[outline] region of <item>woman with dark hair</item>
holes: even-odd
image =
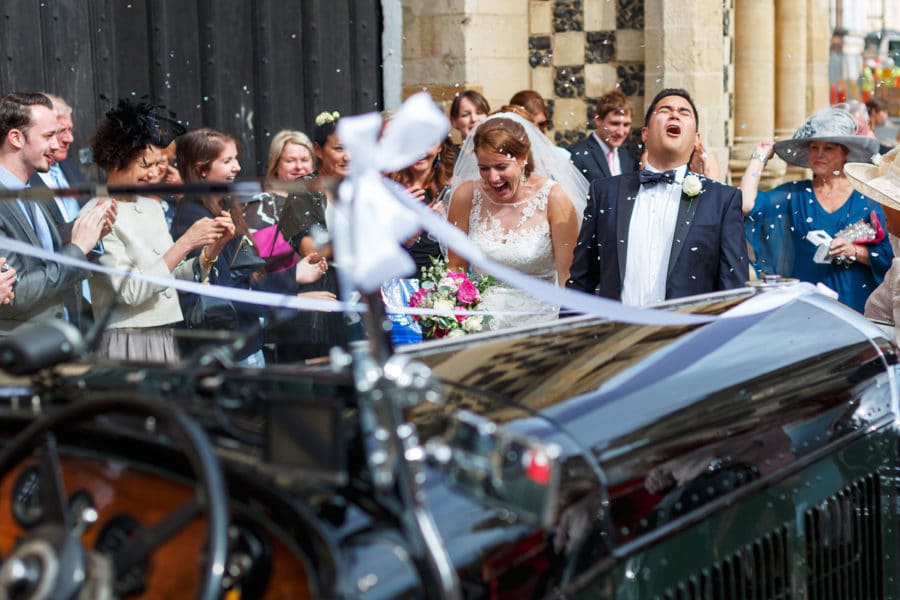
[[[205,194],[198,197],[184,197],[177,205],[172,225],[172,235],[179,235],[200,220],[222,214],[228,214],[234,224],[235,236],[222,249],[214,265],[218,284],[230,287],[248,289],[259,283],[264,274],[264,261],[260,259],[243,215],[243,208],[237,199],[227,194]],[[227,134],[207,128],[202,128],[182,135],[177,143],[176,160],[181,177],[186,183],[231,183],[242,169],[238,159],[239,150],[237,140]],[[255,305],[235,303],[238,330],[245,331],[254,328],[257,333],[245,345],[236,357],[246,366],[264,366],[265,362],[262,354],[263,332],[259,320],[265,313]],[[296,274],[298,283],[309,283],[319,278],[326,264],[313,256],[297,264]],[[183,310],[187,313],[198,298],[192,294],[183,294],[181,300]]]
[[[533,90],[521,90],[512,96],[508,105],[520,106],[530,113],[531,119],[542,132],[546,133],[550,125],[547,107],[543,97],[537,92]]]
[[[185,279],[203,279],[235,231],[231,216],[225,213],[198,220],[174,241],[170,235],[160,203],[142,195],[117,195],[118,215],[110,233],[103,238],[104,251],[99,260],[102,265],[129,273],[125,275],[97,274],[89,280],[94,316],[97,321],[109,314],[109,321],[100,346],[101,353],[112,358],[133,360],[170,362],[179,358],[171,326],[183,320],[176,290],[149,283],[133,275],[147,275]],[[159,178],[158,167],[162,151],[184,129],[179,123],[160,114],[155,106],[123,99],[105,115],[93,137],[91,146],[95,163],[107,172],[108,185],[140,186],[154,183]],[[101,199],[95,198],[88,203],[85,210]],[[199,258],[188,258],[189,254],[199,252]]]
[[[346,339],[346,326],[342,313],[309,312],[300,314],[289,324],[292,331],[303,331],[303,336],[277,335],[276,343],[279,359],[289,361],[303,360],[327,355],[332,346],[342,344]],[[330,244],[320,247],[315,238],[317,232],[327,233],[327,199],[324,193],[318,192],[288,195],[285,205],[283,220],[292,222],[290,227],[283,227],[283,231],[290,244],[303,257],[316,256],[331,257]],[[351,158],[343,146],[337,134],[337,124],[341,115],[336,111],[324,111],[316,117],[312,137],[313,151],[316,157],[317,171],[302,178],[307,179],[325,178],[340,179],[347,175]],[[306,295],[335,297],[338,293],[337,274],[334,268],[327,268],[319,281],[298,286],[299,293]]]
[[[449,189],[456,157],[457,150],[448,137],[441,143],[433,147],[420,159],[405,169],[389,174],[390,178],[404,186],[409,193],[425,204],[431,207],[442,216],[446,216],[447,204],[449,200]],[[442,252],[439,243],[426,232],[421,232],[417,236],[406,242],[405,247],[416,263],[417,273],[423,268],[432,267],[431,258],[442,258]]]
[[[455,96],[450,108],[450,119],[451,123],[461,134],[462,141],[464,141],[470,132],[479,122],[487,117],[490,113],[490,107],[488,102],[484,96],[475,90],[466,90],[459,93]]]

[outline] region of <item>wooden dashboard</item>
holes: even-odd
[[[82,539],[85,549],[94,549],[100,535],[105,529],[108,534],[116,525],[134,519],[144,527],[155,524],[191,498],[195,491],[191,486],[164,476],[146,471],[119,460],[93,458],[63,454],[61,458],[64,487],[68,498],[90,503],[97,513],[97,521],[85,529]],[[253,576],[253,591],[241,590],[240,581],[222,596],[229,600],[241,598],[261,598],[267,600],[300,600],[313,598],[314,583],[306,560],[287,546],[274,531],[239,506],[232,510],[232,534],[236,533],[234,523],[252,523],[255,538],[264,538],[262,545],[267,547],[266,558],[253,565],[244,555],[242,564]],[[203,559],[203,544],[206,537],[205,522],[201,515],[179,531],[152,554],[143,574],[146,586],[142,593],[126,596],[130,598],[191,598],[197,595]],[[0,486],[0,554],[6,557],[26,531],[13,514],[14,504],[20,515],[29,501],[29,477],[26,471],[35,464],[26,460],[4,478]],[[229,552],[229,566],[233,557],[237,552]]]

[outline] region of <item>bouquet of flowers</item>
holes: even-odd
[[[481,331],[488,317],[480,315],[466,315],[465,311],[478,309],[482,293],[494,284],[493,279],[484,275],[476,275],[470,278],[465,273],[449,270],[445,260],[432,258],[432,266],[423,269],[419,290],[410,298],[409,306],[415,308],[427,308],[451,313],[446,315],[419,315],[414,317],[422,328],[424,338],[456,337],[470,333]]]

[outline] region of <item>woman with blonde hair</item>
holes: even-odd
[[[266,175],[270,186],[269,190],[253,197],[244,207],[244,216],[260,254],[267,262],[266,270],[270,273],[279,273],[297,265],[298,257],[279,229],[278,224],[289,192],[278,188],[277,182],[291,182],[307,177],[314,171],[313,145],[306,133],[296,130],[280,130],[272,139],[269,149]]]

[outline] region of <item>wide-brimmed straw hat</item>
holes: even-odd
[[[856,135],[857,123],[853,116],[845,110],[830,108],[819,112],[808,118],[794,134],[792,139],[779,141],[774,144],[774,152],[789,164],[809,169],[809,144],[813,141],[836,143],[848,148],[849,152],[848,162],[869,162],[878,149],[880,143],[874,138]]]
[[[900,211],[900,147],[897,147],[875,161],[879,164],[863,163],[846,163],[845,172],[852,184],[858,191],[889,208]]]

